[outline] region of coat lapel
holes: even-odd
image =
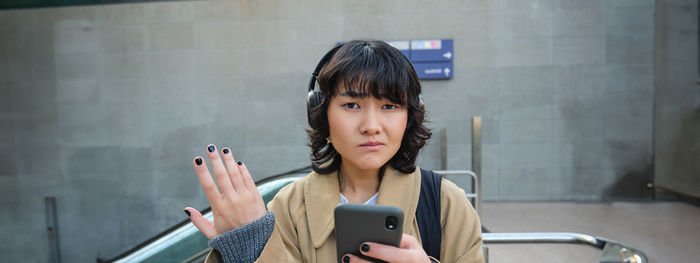
[[[307,185],[304,190],[305,204],[308,222],[312,241],[314,248],[320,248],[334,228],[334,209],[340,202],[338,177],[336,172],[322,175],[312,172],[308,181]]]

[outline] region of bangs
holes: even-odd
[[[371,44],[351,46],[347,49],[340,49],[329,64],[319,73],[319,84],[322,91],[332,97],[344,92],[347,96],[364,98],[371,96],[377,99],[386,99],[394,103],[404,106],[408,105],[408,94],[411,81],[410,72],[413,68],[401,52],[389,46],[392,49],[380,49]]]
[[[346,74],[338,83],[342,83],[342,88],[340,84],[331,92],[331,96],[337,95],[340,89],[344,89],[345,94],[354,98],[363,98],[371,96],[377,99],[386,99],[394,103],[406,106],[407,104],[407,90],[402,87],[406,87],[394,79],[388,77],[388,75],[384,73],[377,73],[369,71],[365,71],[361,72],[354,72]]]

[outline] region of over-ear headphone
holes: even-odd
[[[312,114],[312,110],[321,104],[323,100],[323,95],[320,91],[316,91],[315,89],[317,78],[321,69],[327,64],[342,45],[342,44],[335,47],[326,53],[321,59],[318,63],[313,72],[308,86],[307,103],[307,115],[309,124],[312,129],[319,129],[321,125],[317,121],[313,121]]]

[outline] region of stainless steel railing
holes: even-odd
[[[483,233],[482,237],[484,245],[493,244],[519,244],[550,243],[579,244],[592,246],[602,250],[598,263],[649,263],[648,258],[643,252],[629,247],[618,242],[604,238],[580,233],[560,232],[532,232],[528,233],[524,232],[522,233]],[[485,249],[485,258],[488,258],[488,249]]]
[[[467,198],[469,198],[473,206],[478,213],[480,205],[481,197],[481,193],[479,181],[477,174],[475,172],[468,170],[440,170],[438,171],[433,171],[444,176],[455,175],[469,175],[472,181],[472,186],[473,192],[469,193],[466,193]]]

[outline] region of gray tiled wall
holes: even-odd
[[[637,191],[650,180],[653,96],[654,1],[622,1],[534,0],[522,1],[313,1],[309,0],[243,1],[182,1],[0,11],[0,207],[6,213],[0,220],[0,254],[9,261],[43,261],[48,255],[42,197],[57,196],[62,253],[64,262],[89,262],[99,256],[107,259],[185,218],[181,210],[188,205],[201,209],[208,206],[190,164],[209,142],[230,147],[258,178],[308,165],[309,150],[306,144],[305,87],[314,64],[335,42],[357,38],[398,39],[451,38],[455,41],[455,78],[449,81],[423,81],[425,99],[435,136],[419,157],[419,164],[427,168],[440,169],[440,129],[447,129],[448,169],[470,169],[470,117],[484,116],[483,183],[485,200],[599,200],[607,198],[643,198],[646,193]],[[466,189],[470,187],[464,178],[451,178]]]

